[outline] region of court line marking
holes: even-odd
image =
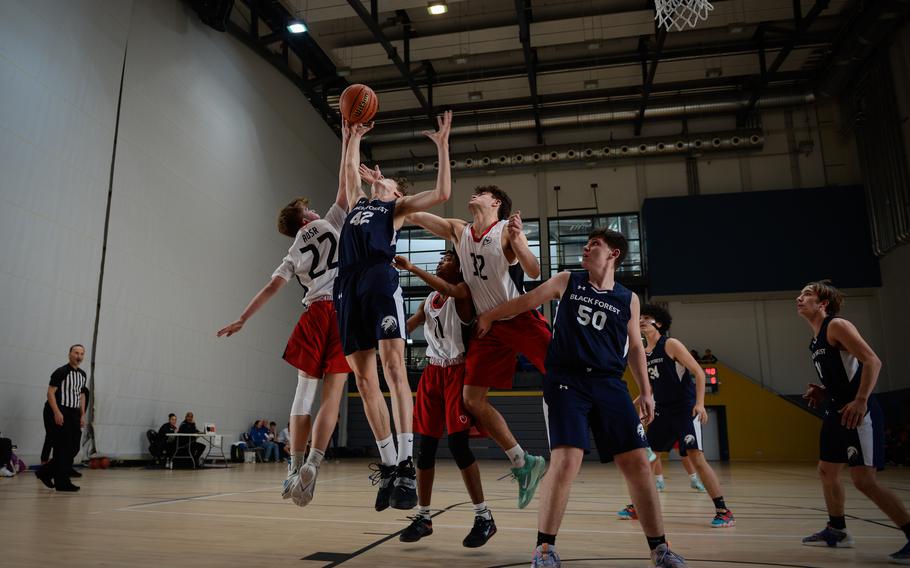
[[[385,525],[402,523],[406,520],[397,518],[386,521],[376,521],[341,519],[330,519],[323,517],[289,517],[265,515],[228,514],[179,511],[172,511],[132,508],[121,510],[125,512],[132,512],[189,516],[212,517],[228,519],[248,519],[286,521],[315,522],[326,524],[354,524]],[[709,532],[681,532],[675,531],[670,534],[674,537],[681,536],[723,538],[739,538],[743,537],[792,540],[797,539],[791,534],[772,534],[748,533],[738,530],[730,530],[720,531],[716,529]],[[607,530],[573,529],[561,528],[559,533],[637,535],[641,535],[641,530]],[[861,539],[905,541],[904,535],[885,536],[872,535],[862,535]],[[526,532],[537,533],[537,528],[523,527],[496,527],[501,531]],[[442,524],[434,523],[434,528],[470,529],[474,525],[460,524]],[[400,530],[388,536],[397,535]]]

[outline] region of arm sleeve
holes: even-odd
[[[335,203],[329,209],[326,215],[325,220],[331,224],[333,228],[340,232],[344,223],[346,215],[343,209]]]
[[[280,277],[286,281],[290,281],[295,273],[294,266],[289,255],[287,255],[273,273],[271,277]]]

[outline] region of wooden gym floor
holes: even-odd
[[[415,544],[399,543],[396,533],[407,525],[406,512],[389,509],[377,514],[372,506],[375,495],[364,459],[325,463],[318,478],[316,499],[304,510],[279,497],[286,467],[276,464],[237,464],[226,470],[180,471],[132,469],[84,470],[78,494],[58,494],[44,488],[31,472],[0,481],[0,563],[11,566],[134,566],[167,567],[281,566],[312,567],[423,566],[528,567],[536,535],[536,500],[523,512],[516,507],[517,488],[507,479],[496,481],[508,471],[506,461],[485,461],[481,465],[487,500],[500,530],[483,549],[465,550],[460,543],[471,527],[473,515],[457,469],[451,461],[440,461],[436,473],[434,534]],[[713,515],[711,500],[690,490],[687,477],[678,462],[665,467],[668,490],[661,496],[668,535],[675,549],[694,567],[828,567],[886,565],[886,555],[900,548],[905,539],[873,505],[848,485],[848,525],[858,542],[855,549],[821,549],[800,546],[799,538],[823,527],[827,519],[813,464],[738,463],[716,466],[738,525],[732,529],[712,529],[707,525]],[[557,545],[566,567],[649,567],[646,545],[637,521],[619,521],[614,514],[627,503],[627,490],[614,465],[585,464],[575,486]],[[910,487],[910,471],[890,467],[880,478],[906,501]]]

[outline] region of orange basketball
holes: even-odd
[[[369,122],[375,115],[378,109],[378,99],[374,91],[368,86],[361,84],[352,84],[344,90],[341,96],[339,105],[342,116],[350,123],[360,123]]]
[[[102,457],[99,461],[100,461],[100,465],[99,463],[101,469],[108,469],[110,466],[110,459],[106,457]]]

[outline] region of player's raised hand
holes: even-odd
[[[639,397],[639,412],[642,424],[647,425],[654,419],[655,404],[653,395],[645,396],[643,395]]]
[[[405,257],[400,255],[396,255],[393,260],[393,266],[401,270],[412,271],[415,266]]]
[[[364,164],[360,164],[359,172],[363,181],[369,184],[373,184],[374,182],[379,180],[384,179],[384,177],[378,165],[371,169]]]
[[[856,399],[841,408],[838,412],[842,415],[841,422],[842,425],[849,429],[856,429],[861,421],[863,420],[867,411],[867,405],[866,401],[860,399]]]
[[[816,408],[820,407],[824,399],[824,394],[825,390],[823,386],[818,384],[810,383],[807,387],[806,391],[801,397],[807,401],[809,408]]]
[[[488,311],[478,315],[476,321],[476,333],[478,338],[484,337],[490,330],[493,322],[489,315]]]
[[[708,420],[708,416],[705,407],[702,405],[696,405],[693,407],[692,416],[698,419],[699,423],[703,424],[707,424]]]
[[[438,145],[447,144],[451,130],[452,118],[453,115],[451,110],[450,110],[437,117],[438,128],[436,132],[428,131],[424,131],[424,135],[431,139]]]
[[[362,138],[365,134],[372,130],[375,125],[376,124],[372,121],[368,123],[358,123],[350,125],[352,137]]]
[[[507,227],[509,240],[513,240],[520,237],[523,233],[523,225],[520,210],[509,216]]]
[[[241,330],[245,322],[241,320],[238,320],[220,329],[216,334],[217,337],[227,336],[229,337]]]

